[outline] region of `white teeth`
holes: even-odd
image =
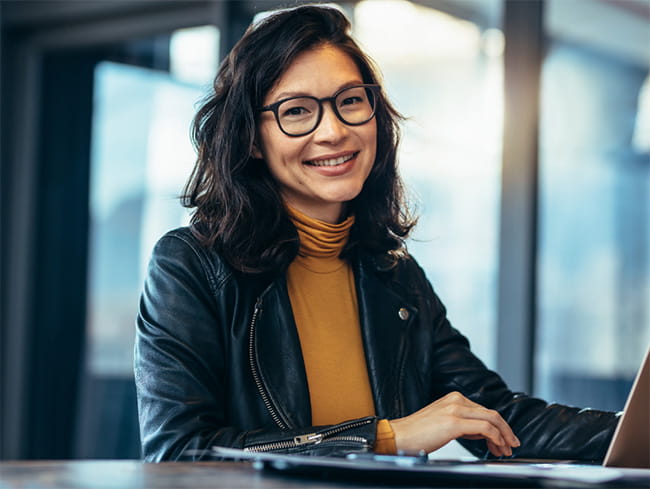
[[[315,166],[336,166],[344,163],[348,161],[354,157],[354,153],[349,155],[343,156],[336,158],[313,161],[307,161],[308,164]]]

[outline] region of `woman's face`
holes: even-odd
[[[281,131],[271,110],[260,114],[258,143],[253,156],[264,159],[273,177],[279,184],[283,199],[294,208],[311,217],[332,223],[339,222],[345,215],[345,204],[359,194],[374,164],[376,153],[376,118],[360,126],[348,126],[337,118],[329,102],[323,102],[323,119],[314,131],[304,136],[291,137]],[[264,107],[292,96],[307,95],[319,98],[330,97],[342,88],[363,83],[361,74],[353,60],[339,49],[328,44],[300,54],[265,97]]]

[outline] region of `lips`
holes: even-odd
[[[305,161],[305,164],[318,167],[332,167],[340,165],[345,163],[349,161],[358,155],[358,152],[354,152],[336,157],[311,160]]]

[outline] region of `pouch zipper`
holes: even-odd
[[[272,418],[279,428],[286,430],[288,429],[287,425],[281,420],[279,415],[273,406],[263,385],[255,360],[254,350],[255,338],[255,328],[258,316],[261,309],[262,300],[260,296],[256,302],[250,324],[249,347],[249,362],[253,378],[264,404],[269,412]]]
[[[340,424],[323,431],[319,432],[304,434],[295,436],[291,439],[253,445],[244,448],[244,451],[255,452],[267,452],[288,449],[306,445],[317,445],[322,443],[341,442],[361,443],[367,445],[368,441],[366,438],[358,435],[343,435],[335,436],[344,431],[354,428],[372,423],[374,419],[370,418],[364,420]]]

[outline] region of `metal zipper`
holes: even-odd
[[[373,422],[373,418],[368,418],[363,420],[347,422],[336,425],[320,433],[325,437],[329,437],[336,434],[340,433],[349,429],[358,427],[363,426],[369,424]]]
[[[350,442],[366,444],[368,443],[368,440],[364,437],[356,435],[346,435],[342,436],[337,436],[329,438],[323,441],[326,443],[331,442]]]
[[[244,448],[244,451],[255,452],[267,452],[295,448],[304,445],[316,445],[324,443],[345,442],[350,442],[368,445],[368,441],[366,438],[358,435],[348,435],[332,436],[350,429],[372,423],[373,419],[365,419],[365,420],[341,424],[319,433],[310,433],[296,436],[292,439],[253,445]]]
[[[277,412],[273,406],[263,385],[259,373],[255,360],[254,352],[255,334],[255,327],[258,315],[261,310],[262,301],[260,296],[256,302],[252,318],[250,324],[249,347],[249,361],[253,378],[264,403],[272,418],[279,427],[284,430],[289,429],[280,418]]]
[[[244,451],[259,453],[260,452],[270,452],[289,449],[298,447],[304,444],[297,443],[292,440],[288,440],[284,441],[267,443],[244,448]],[[368,444],[368,440],[364,437],[351,435],[352,436],[341,436],[329,438],[318,442],[313,443],[310,445],[326,445],[330,443],[345,442],[356,443],[366,445]]]

